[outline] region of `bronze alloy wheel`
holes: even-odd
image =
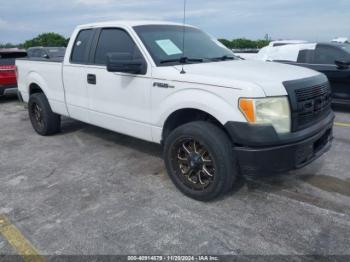
[[[207,148],[198,141],[192,138],[186,138],[180,140],[176,142],[173,148],[172,161],[175,169],[180,177],[180,180],[189,188],[193,190],[202,191],[210,187],[213,182],[215,178],[215,163],[209,152]]]
[[[31,110],[34,122],[35,122],[35,126],[36,124],[39,129],[40,129],[44,128],[45,122],[44,124],[43,112],[42,108],[36,103],[33,103],[31,106]]]
[[[204,121],[195,121],[180,126],[174,130],[165,138],[164,149],[164,158],[168,174],[175,186],[184,194],[189,197],[199,201],[210,201],[220,197],[229,192],[233,185],[237,175],[236,162],[232,148],[232,143],[224,131],[219,127],[212,123]]]

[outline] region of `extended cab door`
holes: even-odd
[[[86,68],[89,62],[89,56],[93,38],[95,31],[94,29],[83,29],[77,33],[76,38],[72,47],[71,48],[71,54],[69,58],[65,58],[63,69],[63,79],[65,91],[67,108],[71,117],[85,122],[89,123],[89,104],[87,86],[87,77]]]
[[[140,75],[125,73],[113,73],[107,71],[107,56],[111,54],[124,54],[129,55],[136,59],[144,59],[140,49],[127,31],[120,28],[101,28],[95,37],[93,51],[91,56],[92,64],[86,68],[87,86],[89,101],[89,115],[91,123],[117,132],[126,134],[146,140],[152,141],[150,120],[151,116],[150,95],[152,83],[150,66],[145,74]]]

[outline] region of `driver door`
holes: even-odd
[[[107,56],[111,54],[125,54],[133,56],[136,59],[144,59],[138,47],[126,30],[119,28],[102,28],[97,35],[92,61],[92,65],[89,65],[86,69],[87,88],[89,104],[89,118],[91,123],[117,132],[126,134],[152,142],[151,127],[150,123],[151,115],[151,108],[150,97],[152,84],[151,73],[149,69],[144,75],[122,73],[108,72],[106,67],[107,61]]]

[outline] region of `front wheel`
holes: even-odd
[[[32,95],[31,95],[29,100],[28,107],[29,116],[33,127],[36,132],[41,135],[44,136],[52,135],[60,131],[61,119],[59,115],[55,114],[52,110],[46,97],[43,93],[37,93]]]
[[[238,172],[235,158],[233,154],[232,145],[230,140],[223,130],[213,124],[206,122],[199,121],[183,125],[172,132],[165,141],[164,156],[167,170],[170,177],[178,189],[186,195],[194,199],[201,201],[209,201],[219,197],[228,192],[232,187]]]

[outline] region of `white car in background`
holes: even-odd
[[[350,42],[350,40],[348,38],[344,37],[338,37],[340,38],[333,39],[332,42],[335,43],[340,43],[345,44],[345,43],[349,44]]]
[[[262,55],[266,53],[269,53],[274,50],[275,47],[286,46],[286,45],[297,44],[303,44],[308,42],[301,40],[279,40],[277,41],[273,41],[267,46],[259,50],[258,48],[256,52],[243,52],[235,50],[233,50],[236,56],[237,56],[246,60],[265,60],[261,58]]]
[[[295,40],[289,40],[287,41],[276,41],[272,42],[267,46],[261,49],[255,57],[256,60],[265,61],[292,61],[297,62],[300,50],[315,50],[316,46],[316,43],[309,43],[305,41]]]

